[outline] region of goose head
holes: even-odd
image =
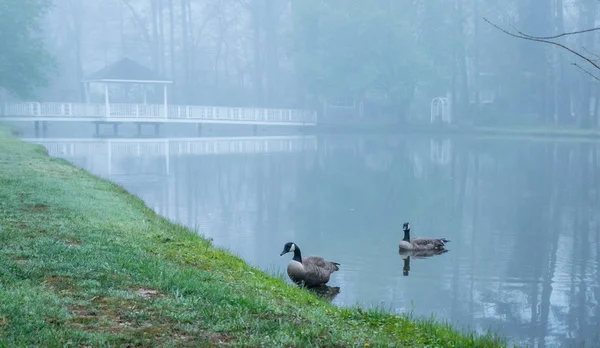
[[[405,241],[409,242],[410,240],[410,224],[409,222],[405,222],[403,225],[403,229],[404,233],[403,241]]]
[[[284,247],[283,251],[280,254],[280,256],[282,256],[287,253],[291,252],[295,252],[296,248],[296,246],[293,242],[289,242],[285,244]]]

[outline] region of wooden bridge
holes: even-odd
[[[37,122],[58,121],[110,123],[115,124],[129,122],[140,124],[145,123],[157,124],[166,123],[190,123],[197,124],[208,123],[291,126],[315,126],[317,122],[317,111],[294,109],[246,108],[180,105],[154,104],[63,103],[53,102],[44,103],[31,102],[23,103],[5,103],[0,121],[32,121]]]

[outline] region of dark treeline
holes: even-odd
[[[505,28],[514,28],[530,35],[549,36],[593,27],[598,13],[598,0],[441,0],[437,1],[351,0],[342,2],[330,0],[108,0],[99,2],[67,0],[0,0],[0,39],[4,47],[0,52],[0,86],[25,98],[32,98],[31,89],[47,80],[46,87],[35,95],[39,99],[57,101],[81,101],[84,97],[82,79],[87,75],[123,57],[132,58],[175,82],[170,92],[172,102],[182,104],[313,108],[322,111],[324,105],[350,105],[344,117],[362,116],[365,121],[380,119],[429,121],[431,99],[442,96],[449,97],[454,122],[505,126],[564,125],[595,128],[599,125],[598,82],[570,63],[575,62],[583,66],[586,62],[555,46],[515,39],[485,23],[484,17]],[[592,56],[598,42],[596,32],[561,37],[556,41]],[[40,37],[53,61],[41,53]]]

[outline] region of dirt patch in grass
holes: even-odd
[[[219,333],[211,333],[209,337],[210,340],[212,344],[226,344],[230,342],[231,338],[227,335]]]
[[[28,224],[22,221],[12,221],[8,223],[10,227],[14,228],[21,231],[25,234],[25,238],[34,238],[47,234],[48,231],[44,228],[35,226],[31,226]]]
[[[141,317],[136,316],[136,313],[144,308],[143,304],[139,300],[131,299],[107,297],[95,297],[89,306],[75,306],[71,307],[72,318],[67,321],[67,325],[82,330],[108,333],[112,335],[124,335],[130,338],[123,341],[119,340],[119,346],[130,347],[147,347],[160,346],[163,341],[167,340],[176,341],[178,346],[195,346],[199,343],[194,335],[174,327],[176,323],[168,317],[162,316],[158,313],[152,313]],[[152,296],[159,296],[158,291],[151,291]],[[226,337],[220,337],[219,341],[223,342]],[[139,289],[145,290],[144,294],[148,294],[149,289]]]
[[[36,204],[32,206],[27,206],[20,209],[27,212],[42,213],[47,212],[49,208],[49,206],[45,204],[36,203]],[[21,199],[23,199],[22,196]]]
[[[71,313],[75,316],[69,320],[69,323],[81,329],[89,330],[104,331],[114,333],[120,333],[129,328],[135,325],[131,322],[124,319],[123,314],[134,309],[135,305],[132,300],[103,297],[97,297],[92,299],[90,306],[84,306],[80,305],[71,307]]]
[[[69,278],[58,276],[48,276],[44,278],[45,285],[55,291],[61,292],[65,292],[73,293],[76,289],[72,282]]]
[[[143,298],[147,299],[159,297],[164,297],[165,295],[160,293],[159,291],[153,289],[149,289],[141,288],[133,291],[135,292],[135,293]]]
[[[80,239],[69,237],[61,237],[60,239],[69,247],[80,246],[82,243]]]

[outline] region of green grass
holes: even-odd
[[[24,143],[11,137],[6,129],[0,130],[0,346],[161,346],[172,347],[230,345],[255,346],[323,346],[496,347],[505,345],[504,341],[489,334],[481,337],[468,332],[456,331],[446,324],[427,319],[415,319],[405,315],[396,316],[381,310],[335,307],[308,291],[285,283],[281,273],[273,271],[275,277],[251,267],[239,258],[217,248],[191,231],[156,215],[143,202],[120,187],[98,178],[60,159],[50,158],[42,147]]]

